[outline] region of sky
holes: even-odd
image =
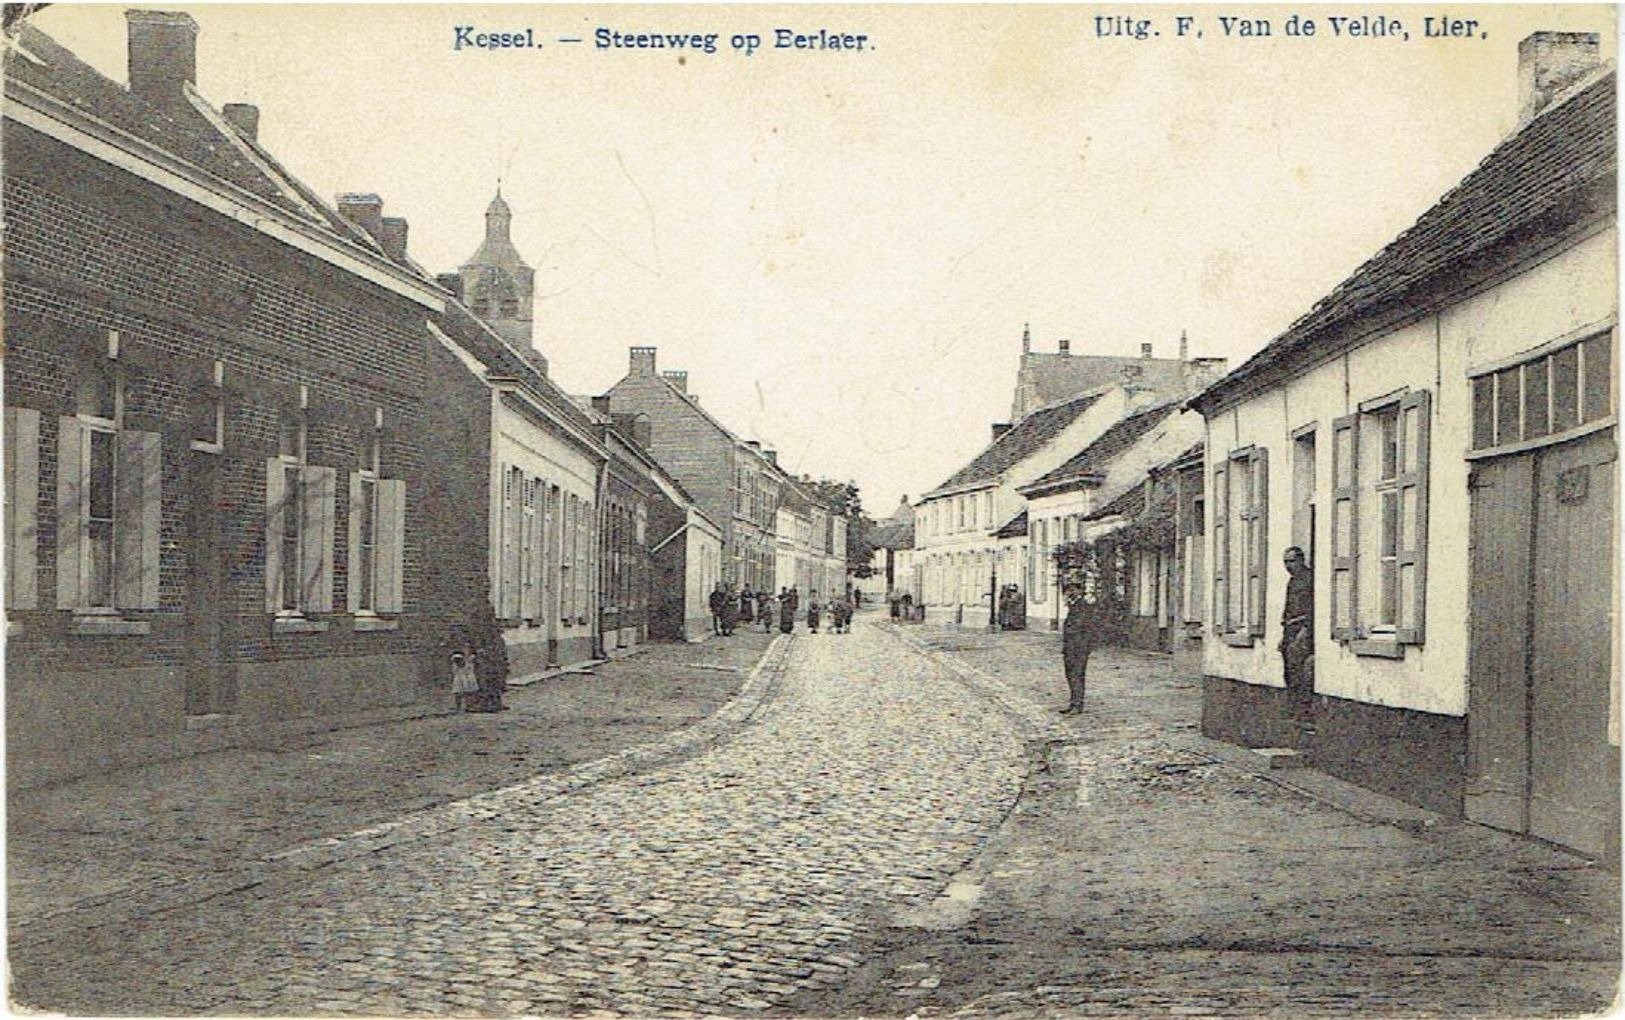
[[[378,192],[388,214],[409,219],[411,255],[434,272],[452,271],[476,250],[496,183],[514,211],[514,243],[537,272],[536,337],[557,382],[572,393],[602,393],[625,373],[630,345],[657,346],[659,368],[688,370],[690,391],[732,430],[776,448],[789,471],[856,481],[876,517],[936,486],[977,453],[1009,411],[1025,323],[1038,350],[1135,355],[1144,341],[1171,357],[1184,330],[1193,355],[1242,360],[1269,341],[1462,178],[1517,125],[1517,43],[1533,30],[1600,31],[1607,60],[1615,56],[1616,14],[1610,6],[834,6],[485,7],[382,6],[181,6],[199,22],[198,89],[215,105],[247,101],[261,108],[260,140],[317,193]],[[54,5],[33,22],[111,78],[126,81],[123,6]],[[717,33],[716,52],[596,46],[597,33]],[[778,28],[866,37],[862,50],[775,47]],[[531,31],[539,48],[454,49],[459,26],[478,33]],[[1330,18],[1397,18],[1411,37],[1334,34]],[[1428,16],[1477,20],[1467,37],[1423,39]],[[1226,36],[1220,16],[1269,19],[1270,38]],[[1317,23],[1314,37],[1285,34],[1292,14]],[[1144,18],[1156,35],[1109,34]]]

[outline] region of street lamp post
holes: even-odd
[[[990,584],[989,591],[990,607],[988,627],[990,632],[996,632],[998,628],[998,605],[997,560],[995,555],[990,564]]]

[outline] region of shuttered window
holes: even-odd
[[[279,447],[283,453],[266,461],[265,583],[267,612],[289,616],[333,611],[333,601],[337,469],[303,463],[306,442],[304,421],[292,414],[283,419]]]
[[[1334,639],[1347,642],[1380,641],[1391,645],[1422,644],[1425,639],[1425,625],[1431,401],[1428,391],[1413,391],[1333,422],[1333,440],[1331,634]]]
[[[1211,620],[1214,633],[1222,635],[1229,630],[1229,581],[1230,543],[1228,507],[1229,475],[1227,464],[1222,461],[1214,465],[1212,490],[1214,507],[1213,520],[1212,581],[1213,603]]]
[[[121,430],[106,421],[87,422],[77,416],[59,418],[57,496],[57,608],[77,610],[156,609],[159,605],[159,561],[162,459],[160,434]]]
[[[1232,452],[1225,461],[1214,466],[1213,623],[1215,633],[1239,637],[1243,645],[1264,634],[1268,571],[1268,450],[1254,446]]]

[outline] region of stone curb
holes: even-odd
[[[33,919],[9,932],[13,948],[45,944],[73,931],[99,927],[126,918],[164,912],[250,889],[279,877],[312,871],[397,846],[444,835],[470,825],[503,817],[516,807],[534,808],[549,801],[599,783],[626,777],[722,744],[751,722],[777,691],[787,664],[790,639],[780,634],[773,639],[734,698],[706,718],[649,743],[505,787],[416,811],[374,826],[290,846],[253,860],[230,872],[200,879],[182,878],[99,897],[91,897]],[[75,913],[117,903],[119,918],[96,918],[77,923],[50,925]]]

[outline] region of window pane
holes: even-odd
[[[1607,416],[1611,410],[1611,335],[1605,334],[1586,340],[1581,344],[1584,370],[1583,421],[1590,422]]]
[[[284,412],[279,423],[279,443],[278,450],[279,456],[297,459],[301,459],[302,449],[301,425],[297,418]]]
[[[300,483],[300,471],[296,468],[289,468],[284,471],[285,489],[281,566],[282,570],[282,609],[298,609],[300,605],[300,573],[301,569],[299,535],[303,502]]]
[[[101,520],[92,520],[87,523],[88,548],[86,604],[91,607],[107,607],[112,605],[112,566],[113,526],[111,521]]]
[[[1399,469],[1399,425],[1397,409],[1392,409],[1380,414],[1381,471],[1380,478],[1387,479],[1396,477]]]
[[[90,431],[88,435],[90,443],[90,468],[88,476],[88,513],[91,520],[111,521],[114,514],[114,488],[115,478],[114,435],[108,432]]]
[[[1540,358],[1523,366],[1524,378],[1524,437],[1532,439],[1547,435],[1550,429],[1548,401],[1549,391],[1549,367],[1546,358]]]
[[[1472,445],[1474,449],[1482,449],[1495,445],[1494,430],[1494,375],[1483,375],[1474,380],[1473,389],[1473,434]]]
[[[1554,433],[1575,427],[1578,423],[1578,348],[1576,344],[1554,354],[1551,359],[1551,400],[1552,406],[1551,429]]]
[[[1380,554],[1386,558],[1396,555],[1399,537],[1399,512],[1397,492],[1384,492],[1382,496],[1382,521]]]
[[[1522,435],[1520,420],[1520,368],[1516,366],[1496,373],[1497,387],[1497,417],[1498,443],[1502,445],[1521,441]]]
[[[360,490],[360,504],[357,509],[360,513],[360,576],[358,580],[360,605],[361,609],[372,609],[374,601],[374,560],[376,517],[376,484],[371,481],[363,481]]]

